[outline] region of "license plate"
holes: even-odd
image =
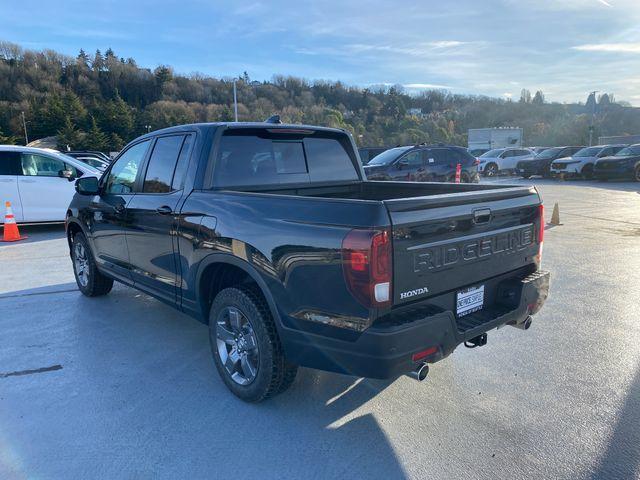
[[[457,293],[457,303],[456,312],[458,317],[466,315],[480,310],[483,308],[484,296],[484,284],[483,286],[466,289]]]

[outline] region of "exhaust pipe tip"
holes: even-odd
[[[532,317],[529,315],[523,322],[514,324],[510,324],[510,325],[523,330],[527,330],[531,327],[532,323]]]
[[[415,370],[409,373],[408,372],[408,376],[418,381],[423,381],[427,378],[429,371],[429,367],[427,363],[422,363],[424,364],[419,365]]]

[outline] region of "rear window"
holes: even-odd
[[[351,144],[347,136],[330,132],[306,131],[299,133],[295,131],[286,132],[275,129],[271,132],[265,129],[230,129],[221,137],[219,150],[214,168],[214,186],[219,187],[275,185],[282,184],[357,180],[358,176],[350,154]]]

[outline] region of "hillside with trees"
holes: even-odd
[[[233,121],[233,79],[213,77],[196,73],[188,75],[178,74],[169,66],[159,66],[153,70],[138,66],[134,59],[118,57],[112,49],[88,54],[83,50],[74,58],[50,50],[30,51],[8,42],[0,42],[0,143],[24,143],[23,113],[29,140],[57,135],[59,148],[90,149],[109,151],[119,150],[128,141],[145,132],[181,123]],[[346,85],[340,82],[310,81],[292,76],[275,75],[270,81],[252,81],[245,72],[237,78],[238,114],[240,121],[260,121],[277,112],[285,122],[322,125],[344,128],[352,132],[358,144],[370,146],[438,142],[466,145],[466,133],[469,128],[516,126],[524,128],[526,145],[584,144],[588,142],[590,123],[594,123],[594,139],[601,135],[640,134],[640,109],[616,102],[611,94],[588,97],[586,104],[563,104],[547,102],[542,92],[531,93],[524,89],[519,100],[500,99],[434,90],[411,95],[398,86],[363,88]]]

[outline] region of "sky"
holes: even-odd
[[[246,71],[253,80],[268,80],[275,74],[293,75],[311,80],[338,80],[361,87],[385,84],[399,84],[412,93],[432,87],[456,92],[518,99],[522,88],[543,91],[548,101],[567,102],[585,101],[589,91],[613,93],[616,98],[640,107],[640,0],[474,0],[378,1],[317,0],[312,2],[280,0],[263,1],[163,0],[150,1],[0,0],[0,38],[30,49],[50,49],[76,56],[81,47],[88,52],[111,47],[119,57],[133,57],[141,66],[153,68],[164,63],[184,74],[198,72],[217,77],[233,77]]]

